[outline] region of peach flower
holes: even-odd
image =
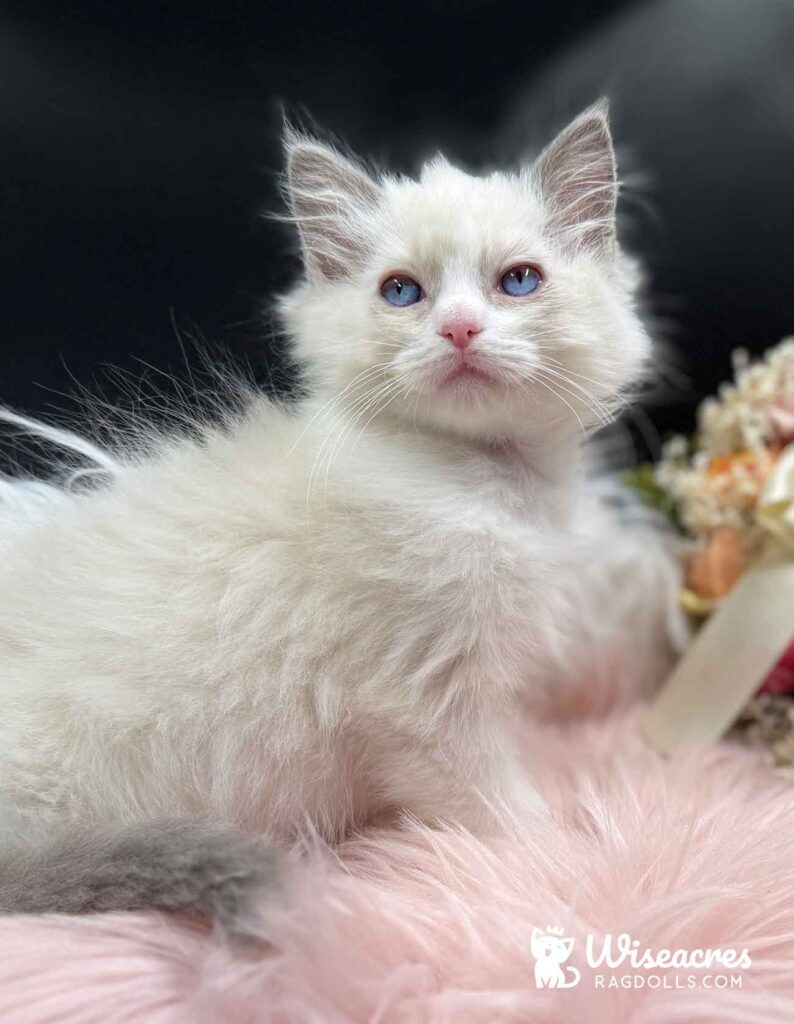
[[[700,597],[715,599],[723,597],[731,591],[745,568],[745,562],[739,532],[729,527],[722,527],[715,530],[703,540],[692,558],[687,576],[687,586]]]

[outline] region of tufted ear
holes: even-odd
[[[372,213],[380,200],[381,186],[361,168],[329,146],[287,128],[284,138],[286,161],[286,194],[291,214],[299,229],[308,276],[337,281],[347,276],[353,267],[360,266],[368,250],[367,216]]]
[[[604,98],[581,113],[542,151],[533,168],[547,211],[547,224],[566,249],[571,252],[584,251],[601,256],[611,255],[615,244],[615,220],[618,186],[616,164],[608,119],[608,103]]]

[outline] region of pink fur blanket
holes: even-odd
[[[565,1022],[655,1024],[794,1022],[794,788],[773,776],[752,754],[726,744],[709,753],[666,763],[638,740],[632,716],[614,715],[600,721],[525,727],[527,756],[554,811],[542,826],[506,825],[504,835],[486,843],[455,831],[432,831],[418,825],[358,838],[337,856],[318,849],[296,861],[288,895],[267,912],[268,953],[229,949],[200,926],[159,914],[0,919],[0,1021],[7,1024],[139,1022],[143,1024],[261,1024],[265,1022],[473,1024]],[[626,934],[650,950],[747,949],[752,965],[739,969],[589,965],[588,935],[596,953],[607,935]],[[559,928],[574,944],[565,965],[569,988],[536,987],[532,929]]]

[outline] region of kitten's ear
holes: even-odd
[[[574,939],[570,937],[562,940],[562,947],[566,954],[566,958],[572,954]]]
[[[531,939],[533,942],[543,937],[544,934],[538,927],[534,926],[532,932]]]
[[[570,252],[585,251],[598,256],[611,255],[615,245],[615,216],[618,187],[616,163],[608,119],[608,103],[602,99],[577,116],[542,152],[534,165],[535,176],[548,212],[548,226]]]
[[[329,280],[341,280],[365,259],[368,247],[367,216],[378,204],[381,188],[365,171],[333,149],[288,127],[284,135],[286,163],[286,196],[292,216],[298,227],[303,247],[305,265],[309,275]]]

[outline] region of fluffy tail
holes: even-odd
[[[151,908],[193,913],[208,917],[230,935],[246,939],[255,938],[263,900],[279,888],[276,852],[261,840],[226,826],[191,821],[175,823],[153,822],[121,829],[99,831],[5,857],[0,864],[0,913],[60,913],[71,914]]]

